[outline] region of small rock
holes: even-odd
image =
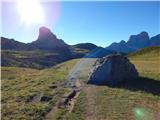
[[[50,85],[49,84],[49,88],[54,89],[58,87],[57,85],[52,85],[54,84]]]
[[[51,100],[53,98],[49,96],[42,96],[40,101],[43,102],[47,102]]]

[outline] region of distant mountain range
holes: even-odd
[[[73,57],[74,55],[78,57],[82,57],[86,55],[88,53],[96,48],[96,49],[100,49],[104,51],[106,51],[106,53],[112,53],[112,51],[104,49],[101,47],[99,47],[91,43],[82,43],[74,45],[69,45],[62,40],[63,39],[58,39],[49,29],[45,27],[41,27],[39,30],[39,34],[37,40],[34,41],[30,43],[25,43],[19,42],[13,39],[9,39],[7,38],[1,37],[1,49],[4,50],[8,50],[25,51],[29,51],[38,50],[43,51],[54,52],[67,55],[68,56]],[[98,55],[94,57],[100,57]],[[100,56],[102,56],[101,54]]]
[[[74,46],[69,45],[62,40],[63,39],[58,39],[49,29],[45,27],[41,27],[39,30],[39,34],[37,40],[34,41],[30,43],[24,43],[17,41],[13,39],[9,39],[4,37],[1,37],[1,49],[4,50],[12,50],[23,51],[27,50],[30,51],[35,50],[50,51],[59,52],[63,54],[69,53],[73,50],[72,49],[78,48],[76,49],[82,49],[89,50],[89,51],[97,47],[97,46],[91,43],[84,43],[73,45]]]
[[[91,43],[82,43],[74,45],[69,45],[62,40],[57,38],[49,29],[45,27],[41,27],[39,30],[39,34],[37,40],[34,41],[30,43],[25,43],[19,42],[13,39],[9,39],[7,38],[1,37],[1,46],[2,54],[1,58],[2,58],[1,66],[10,66],[29,67],[36,68],[40,69],[53,66],[59,63],[63,62],[67,60],[84,57],[89,58],[94,58],[106,56],[106,55],[114,53],[114,52],[105,49],[101,47],[99,47]]]
[[[157,46],[159,46],[160,44],[160,34],[159,34],[155,36],[150,38],[147,32],[142,32],[137,35],[131,35],[128,41],[126,42],[123,40],[118,43],[113,43],[107,47],[105,48],[108,50],[110,50],[118,52],[122,52],[126,53],[133,52],[146,47]]]
[[[100,47],[95,45],[91,43],[82,43],[74,45],[69,45],[62,40],[57,38],[51,31],[51,30],[45,27],[41,27],[39,30],[39,34],[37,40],[34,41],[30,43],[25,43],[19,42],[13,39],[9,39],[7,38],[1,37],[1,49],[2,53],[1,58],[1,66],[10,66],[29,67],[41,69],[48,67],[50,67],[62,62],[72,59],[84,57],[85,58],[98,58],[103,57],[107,55],[119,52],[122,53],[126,53],[131,52],[147,47],[160,45],[160,34],[150,38],[147,32],[141,32],[140,34],[136,35],[131,35],[128,41],[126,43],[123,39],[121,42],[117,43],[113,43],[109,46],[105,48]]]
[[[49,29],[45,27],[41,27],[39,30],[39,34],[37,40],[34,41],[30,43],[24,44],[26,43],[19,42],[13,39],[9,39],[7,38],[1,37],[1,49],[4,50],[35,50],[52,51],[57,52],[63,54],[72,54],[75,50],[76,52],[79,50],[78,54],[79,53],[81,49],[85,54],[84,55],[90,51],[98,47],[99,46],[97,46],[91,43],[82,43],[74,45],[69,45],[62,40],[63,39],[58,39]],[[140,33],[136,35],[131,35],[128,41],[126,42],[123,40],[118,43],[115,42],[113,43],[107,47],[106,46],[106,50],[114,52],[122,52],[126,53],[131,52],[147,47],[155,46],[159,46],[160,44],[160,34],[150,38],[148,34],[148,33],[143,31],[143,32]],[[102,47],[99,47],[100,48],[102,49]],[[81,54],[80,56],[82,56]]]
[[[32,42],[33,43],[27,43],[27,44],[13,40],[14,39],[9,39],[2,37],[1,40],[2,49],[13,50],[39,50],[52,51],[65,52],[69,52],[69,48],[67,44],[62,40],[57,38],[49,29],[45,27],[41,27],[39,30],[39,35],[37,40]]]

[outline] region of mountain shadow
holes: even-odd
[[[99,47],[97,47],[91,51],[84,56],[84,58],[101,58],[107,56],[108,55],[114,54],[118,53],[110,50],[106,50],[105,48]]]
[[[135,80],[122,82],[117,85],[111,86],[112,85],[107,85],[107,84],[105,85],[115,88],[120,88],[127,89],[131,91],[142,91],[148,93],[150,93],[154,95],[158,95],[159,97],[160,93],[160,81],[144,77],[140,77]],[[104,86],[104,84],[98,84],[100,83],[95,84],[97,83],[92,83],[88,82],[88,84],[92,84],[102,86]]]

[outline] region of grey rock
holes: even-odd
[[[130,62],[128,58],[121,55],[115,54],[117,55],[112,55],[108,56],[98,59],[94,65],[92,70],[91,71],[89,75],[89,83],[97,84],[101,84],[116,85],[119,83],[128,80],[126,81],[134,80],[138,77],[138,73],[134,65]]]

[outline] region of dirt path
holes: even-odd
[[[81,84],[79,80],[77,78],[75,85],[77,87],[73,88],[76,92],[75,96],[69,101],[69,106],[70,104],[69,108],[69,112],[72,112],[76,101],[76,98],[79,96],[81,88]]]
[[[86,107],[87,110],[86,111],[86,117],[85,115],[86,120],[97,120],[96,111],[95,100],[94,95],[94,91],[95,87],[94,89],[95,86],[91,85],[86,85],[83,89],[83,90],[86,95],[86,104],[87,102]]]
[[[49,112],[45,117],[44,120],[52,120],[57,112],[58,110],[58,106],[57,108],[58,104],[57,106],[58,102],[56,105],[52,107],[52,108]]]
[[[73,111],[76,100],[77,97],[79,96],[80,92],[77,92],[77,93],[74,98],[70,101],[70,106],[68,111],[71,112]]]
[[[67,112],[71,112],[73,111],[76,100],[76,99],[79,95],[81,87],[81,83],[80,83],[79,79],[77,79],[73,81],[74,83],[74,87],[72,87],[72,91],[67,95],[66,95],[63,97],[58,101],[57,101],[56,105],[53,106],[53,107],[48,113],[45,117],[44,120],[51,120],[53,119],[60,108],[64,108],[66,111]]]

